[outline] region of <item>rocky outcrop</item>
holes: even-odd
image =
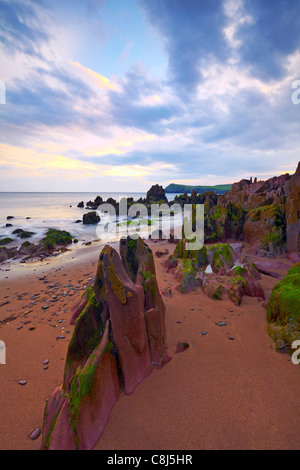
[[[300,312],[299,308],[300,290],[300,261],[290,268],[286,276],[274,286],[267,307],[268,332],[274,343],[274,347],[277,349],[281,349],[285,347],[291,350],[291,346],[294,340],[299,340],[300,336]]]
[[[154,185],[148,190],[146,198],[147,202],[167,202],[167,199],[165,195],[165,191],[162,186],[161,186],[157,184],[155,185]]]
[[[105,246],[100,254],[94,286],[87,288],[74,311],[72,321],[76,325],[68,349],[62,386],[55,389],[45,408],[43,428],[43,449],[92,449],[102,434],[111,410],[123,390],[125,394],[132,394],[139,383],[150,374],[153,368],[161,367],[170,360],[167,349],[164,318],[165,314],[165,307],[157,285],[152,252],[141,239],[133,240],[121,240],[120,255],[111,246]]]
[[[221,300],[226,297],[239,306],[244,295],[265,299],[265,294],[259,282],[261,276],[257,266],[242,257],[243,243],[235,243],[229,244],[219,243],[212,245],[204,246],[199,250],[187,251],[184,239],[179,242],[174,251],[163,263],[166,272],[172,272],[177,283],[175,289],[184,294],[201,286],[204,293],[209,297],[216,300]],[[167,290],[163,295],[168,295],[171,293]]]
[[[101,205],[103,202],[103,200],[101,196],[97,196],[94,201],[89,201],[86,203],[86,207],[89,209],[91,209],[96,210],[100,204]]]
[[[248,212],[245,217],[242,234],[245,240],[265,250],[272,255],[273,249],[281,251],[286,248],[289,253],[300,251],[300,161],[296,171],[293,175],[286,174],[263,181],[242,180],[232,185],[231,190],[218,198],[218,206],[226,208],[230,204],[236,204]],[[268,245],[272,242],[271,249]]]

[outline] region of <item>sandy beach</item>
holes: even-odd
[[[266,331],[266,311],[257,298],[244,296],[240,307],[227,300],[210,300],[200,288],[188,294],[182,294],[173,289],[171,297],[165,298],[167,342],[172,360],[160,370],[156,370],[140,384],[131,396],[122,395],[113,408],[104,432],[95,449],[128,450],[155,449],[159,450],[194,449],[300,449],[299,439],[300,427],[300,368],[293,364],[289,355],[274,351]],[[66,353],[74,326],[69,325],[73,305],[87,286],[93,283],[101,245],[96,243],[85,247],[34,263],[6,263],[1,266],[0,339],[6,343],[6,364],[0,364],[1,401],[0,416],[0,450],[41,449],[41,436],[34,440],[30,438],[31,433],[42,425],[45,402],[55,387],[62,382]],[[159,258],[154,255],[158,283],[161,290],[174,286],[173,275],[165,272],[162,263],[166,256]],[[261,282],[267,298],[278,279],[262,274]],[[164,241],[148,243],[153,251],[168,249],[170,254],[176,245]],[[292,264],[290,260],[276,258],[273,263],[281,261],[281,268],[273,270],[284,275]],[[175,353],[178,341],[186,341],[190,347],[180,354]],[[218,326],[217,322],[226,322],[225,326]],[[249,254],[249,259],[255,261],[256,257]],[[247,254],[247,244],[242,254]],[[18,381],[27,381],[23,386]]]

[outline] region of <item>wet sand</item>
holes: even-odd
[[[167,341],[172,360],[160,370],[156,370],[140,384],[131,396],[122,395],[115,405],[96,449],[122,450],[229,449],[300,449],[300,367],[293,364],[289,355],[275,352],[266,331],[266,310],[257,299],[245,296],[239,308],[227,300],[212,300],[205,296],[200,289],[184,295],[174,290],[171,298],[164,298],[167,309],[166,315]],[[55,387],[62,382],[65,358],[73,327],[69,323],[72,307],[79,299],[85,287],[92,283],[96,272],[96,265],[101,249],[99,243],[71,252],[36,263],[1,265],[0,277],[1,287],[1,303],[10,302],[0,307],[0,339],[6,343],[6,365],[0,363],[0,449],[40,449],[41,437],[31,441],[29,434],[42,425],[45,402]],[[158,283],[161,290],[174,286],[175,282],[171,274],[165,273],[161,263],[166,256],[159,258],[155,256]],[[267,297],[278,280],[263,274],[261,282]],[[167,248],[171,252],[175,246],[166,242],[151,243],[153,252]],[[179,354],[174,354],[179,341],[189,342],[190,348]],[[281,259],[282,265],[278,272],[284,274],[291,265],[290,261]],[[215,325],[220,321],[227,322],[225,326]],[[19,380],[27,380],[25,385],[18,384]],[[45,370],[44,359],[49,361]]]

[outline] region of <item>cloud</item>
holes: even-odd
[[[187,0],[183,2],[180,0],[153,0],[150,2],[146,0],[139,0],[145,10],[151,22],[163,37],[164,42],[169,58],[169,65],[170,81],[186,93],[195,91],[197,85],[202,78],[202,70],[205,66],[208,60],[215,58],[223,60],[226,59],[228,53],[223,34],[223,29],[226,25],[227,17],[224,11],[220,0],[201,1]]]
[[[41,57],[40,47],[49,41],[50,37],[45,31],[39,22],[38,11],[34,2],[11,0],[2,0],[0,6],[0,41],[5,49],[11,54],[24,53],[33,56]],[[40,3],[39,8],[43,7],[43,3]]]
[[[238,50],[241,60],[245,65],[249,66],[253,75],[267,81],[283,78],[285,72],[286,57],[293,54],[300,48],[300,25],[299,4],[298,0],[275,1],[255,0],[244,0],[244,11],[251,16],[252,21],[242,23],[236,32],[236,39],[240,41]]]

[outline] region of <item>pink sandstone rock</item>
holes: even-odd
[[[150,374],[154,367],[160,368],[170,360],[166,343],[165,318],[165,307],[157,285],[152,250],[141,240],[129,246],[129,257],[126,263],[122,262],[118,253],[109,246],[104,247],[99,258],[94,287],[89,287],[79,301],[73,312],[72,321],[76,325],[68,348],[62,385],[54,390],[45,407],[42,434],[42,449],[92,449],[101,436],[113,407],[121,392],[121,383],[125,394],[131,394],[139,383]],[[123,253],[128,250],[129,239],[123,245]],[[136,279],[134,283],[132,277]]]

